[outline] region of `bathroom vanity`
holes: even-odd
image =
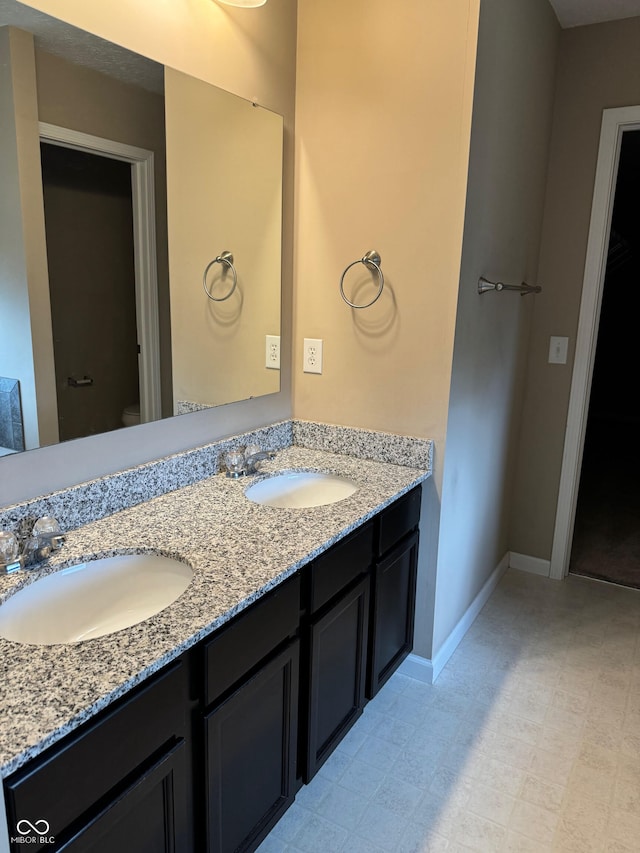
[[[263,469],[310,468],[349,477],[359,485],[353,496],[333,504],[305,509],[284,509],[252,504],[244,495],[245,483],[216,476],[82,527],[69,535],[64,562],[75,562],[90,554],[152,549],[187,562],[195,570],[193,583],[175,603],[140,625],[81,644],[37,648],[1,641],[3,658],[10,661],[1,734],[5,798],[10,838],[47,829],[48,849],[71,851],[216,851],[253,850],[291,804],[299,787],[311,779],[375,694],[412,647],[421,482],[429,472],[291,446]],[[22,669],[22,697],[11,693]],[[16,840],[10,849],[23,849],[24,841]]]

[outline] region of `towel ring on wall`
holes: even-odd
[[[219,302],[225,301],[230,298],[237,286],[237,273],[233,261],[234,261],[233,254],[228,251],[224,251],[212,260],[205,268],[203,276],[203,288],[209,299]],[[232,287],[226,295],[221,297],[214,297],[207,287],[207,274],[210,268],[216,263],[220,263],[225,265],[232,271],[233,279]]]
[[[381,269],[381,259],[379,254],[374,250],[369,250],[362,258],[355,261],[348,265],[341,276],[340,283],[340,293],[345,303],[355,309],[361,309],[369,307],[377,301],[383,292],[384,284],[384,276]],[[379,283],[379,288],[377,293],[371,301],[362,305],[355,304],[348,299],[344,291],[344,278],[349,269],[359,263],[363,264],[370,270],[376,272]]]

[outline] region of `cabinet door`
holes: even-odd
[[[139,853],[183,853],[193,850],[188,823],[185,790],[185,742],[180,740],[126,789],[123,793],[68,841],[50,848],[68,853],[113,853],[117,851],[135,851]]]
[[[295,794],[299,652],[299,641],[295,640],[205,718],[207,769],[207,820],[208,850],[212,853],[230,853],[253,850],[293,801]]]
[[[367,576],[345,595],[323,617],[311,624],[309,649],[310,667],[310,679],[305,782],[309,781],[362,712],[364,701],[370,580]]]
[[[102,850],[110,847],[89,847],[84,835],[106,808],[109,813],[100,818],[100,827],[122,822],[119,815],[129,813],[118,805],[132,784],[136,790],[145,790],[147,771],[177,743],[189,739],[189,725],[186,713],[188,698],[187,660],[181,659],[171,664],[75,731],[25,765],[5,780],[5,797],[11,837],[19,837],[18,831],[21,820],[42,820],[48,824],[50,835],[58,839],[56,849],[80,832],[84,841],[72,849]],[[16,841],[12,849],[23,850],[28,842]],[[190,783],[180,784],[181,797],[189,788]],[[168,769],[173,780],[177,767]],[[143,851],[159,848],[140,846]],[[184,842],[184,850],[192,849]],[[181,756],[190,751],[182,749]]]
[[[374,566],[372,601],[372,618],[367,697],[372,698],[410,652],[413,646],[415,595],[418,547],[418,534],[414,533],[405,540],[385,559]]]

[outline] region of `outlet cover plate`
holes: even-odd
[[[323,339],[304,339],[303,358],[303,371],[307,373],[322,374],[323,350]]]
[[[280,369],[280,336],[266,335],[265,367],[269,369]]]

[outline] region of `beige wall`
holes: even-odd
[[[153,150],[155,154],[158,263],[158,277],[163,375],[166,380],[165,397],[171,398],[171,366],[167,261],[166,254],[166,173],[164,143],[164,97],[120,82],[34,48],[31,34],[9,28],[12,35],[11,55],[16,103],[14,145],[17,141],[18,166],[9,167],[7,157],[2,158],[10,172],[9,183],[19,176],[22,198],[9,204],[9,194],[3,198],[7,215],[24,224],[24,248],[19,249],[12,239],[3,256],[22,251],[25,263],[24,298],[30,300],[24,318],[30,328],[34,326],[33,336],[13,324],[10,336],[19,340],[1,344],[6,356],[2,360],[7,375],[20,379],[28,449],[58,443],[58,426],[41,185],[38,120],[66,128]],[[26,368],[34,373],[33,380],[27,380]],[[5,132],[9,132],[9,120],[4,120]],[[8,106],[0,115],[8,117]]]
[[[154,151],[154,159],[158,296],[160,339],[162,409],[164,416],[172,413],[170,318],[167,248],[166,173],[164,112],[164,99],[162,94],[148,91],[136,85],[130,85],[88,68],[36,49],[36,66],[39,120],[102,138]]]
[[[478,3],[474,0],[444,3],[434,0],[404,3],[401,12],[386,0],[300,0],[297,81],[296,195],[297,199],[294,370],[294,411],[298,417],[412,434],[444,441],[463,221]],[[371,248],[380,253],[387,286],[377,304],[360,312],[349,308],[338,295],[341,271]],[[324,371],[322,376],[302,373],[302,346],[304,337],[324,340]],[[349,272],[345,287],[351,298],[367,301],[375,294],[369,273],[360,265]]]
[[[293,161],[292,138],[295,104],[296,0],[279,0],[253,10],[231,9],[207,0],[176,0],[161,4],[147,0],[110,0],[109,4],[87,3],[83,0],[34,0],[30,5],[125,46],[254,101],[283,115],[285,131],[284,168],[283,292],[282,335],[291,337],[293,190]],[[215,439],[214,438],[290,416],[290,361],[286,349],[282,354],[282,391],[278,394],[95,437],[3,458],[0,464],[0,505],[5,505]]]
[[[169,216],[168,220],[173,358],[173,396],[177,412],[180,400],[212,406],[279,391],[280,371],[265,367],[265,335],[280,335],[282,167],[282,117],[190,76],[167,68],[165,81]],[[207,275],[207,287],[219,301],[209,300],[202,286],[203,272],[210,262],[224,251],[232,252],[238,283],[233,290],[233,272],[223,263],[212,264]]]
[[[416,652],[430,656],[437,530],[461,252],[479,2],[470,0],[443,3],[438,0],[410,0],[399,9],[387,0],[299,0],[296,132],[296,187],[294,375],[294,412],[300,418],[360,426],[436,439],[436,476],[424,487],[422,540],[417,597]],[[371,249],[379,251],[386,280],[384,293],[373,307],[359,311],[348,308],[339,295],[339,279],[346,266]],[[302,373],[302,346],[304,337],[324,339],[324,371],[322,376]],[[368,301],[374,293],[370,275],[360,265],[349,272],[345,287],[352,301]]]
[[[424,489],[415,650],[426,657],[434,657],[507,549],[508,513],[532,304],[509,295],[479,297],[475,289],[479,275],[536,280],[558,32],[557,20],[545,0],[531,0],[515,5],[504,0],[463,3],[409,3],[400,16],[387,2],[319,3],[300,0],[297,84],[297,203],[294,368],[294,411],[297,416],[432,437],[436,440],[435,477]],[[359,312],[349,309],[339,297],[338,286],[342,269],[372,247],[380,253],[388,285],[377,305]],[[325,363],[323,376],[302,373],[302,338],[323,338]],[[464,246],[461,263],[478,14],[480,31]],[[356,268],[347,277],[347,291],[365,300],[372,292],[366,273]],[[444,472],[442,515],[439,496]]]
[[[530,351],[526,394],[510,535],[510,547],[514,551],[544,559],[550,559],[554,528],[572,370],[600,131],[603,109],[640,104],[640,74],[639,69],[640,17],[562,31],[540,260],[539,278],[545,292],[536,301]],[[568,365],[548,365],[547,360],[550,335],[563,335],[571,338]]]
[[[434,657],[508,550],[508,529],[532,312],[544,295],[523,297],[511,292],[477,294],[479,276],[514,284],[538,281],[538,260],[560,28],[547,0],[482,0],[481,6],[465,227],[450,397],[439,544],[433,649]]]
[[[58,434],[54,371],[42,200],[33,38],[28,34],[12,28],[0,28],[0,45],[2,64],[0,83],[0,113],[3,117],[0,133],[2,199],[0,203],[0,276],[1,282],[0,309],[3,319],[2,341],[0,345],[0,374],[20,381],[26,448],[57,440]]]
[[[0,375],[20,380],[20,387],[25,438],[27,448],[39,445],[31,328],[29,310],[20,188],[16,117],[16,98],[14,91],[15,38],[21,35],[6,27],[0,29],[0,114],[4,117],[0,127],[0,184],[2,188],[0,200],[0,311],[2,318],[2,333],[0,337]],[[33,46],[31,42],[30,49],[33,56]]]

